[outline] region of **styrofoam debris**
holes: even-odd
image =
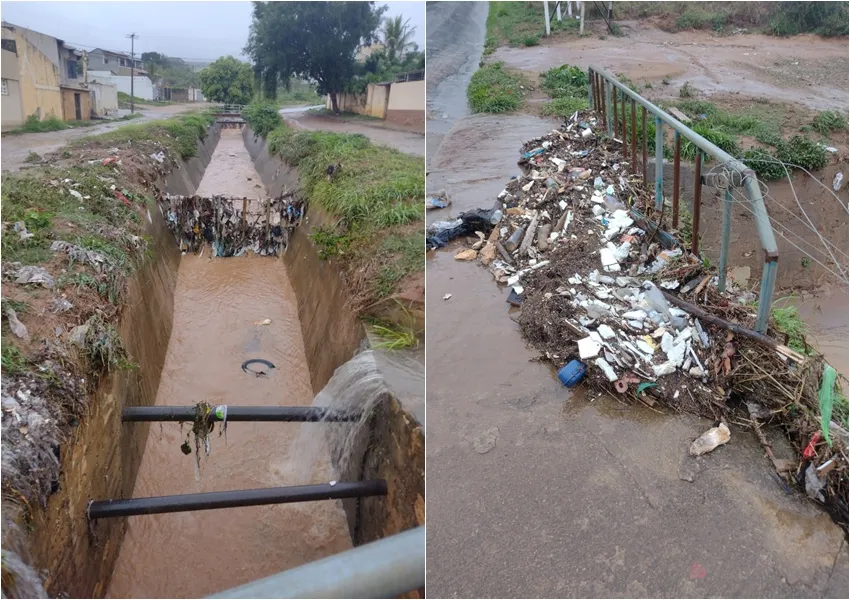
[[[594,295],[598,298],[603,300],[612,298],[610,293],[607,289],[603,288],[595,290],[594,291]]]
[[[625,242],[616,249],[614,256],[618,262],[622,262],[628,259],[629,253],[631,249],[631,242]]]
[[[630,320],[637,320],[644,321],[647,317],[647,313],[641,310],[635,310],[631,311],[625,312],[622,315],[623,318]]]
[[[678,288],[680,284],[677,280],[671,280],[669,281],[664,281],[660,282],[660,287],[664,288],[665,289],[670,289],[672,290]]]
[[[602,338],[607,340],[617,336],[612,328],[605,324],[600,324],[597,330],[599,334]]]
[[[601,260],[603,267],[612,267],[616,265],[619,270],[619,264],[615,256],[615,251],[608,247],[606,247],[599,250]]]
[[[599,204],[595,204],[592,208],[592,213],[593,211],[594,216],[600,216],[604,214],[605,213],[605,209],[600,205]]]
[[[610,382],[617,381],[618,377],[614,369],[605,359],[600,357],[596,359],[595,364],[603,371]]]
[[[643,321],[629,320],[626,322],[632,327],[636,329],[642,329],[644,328]]]
[[[636,344],[639,349],[647,354],[652,355],[654,354],[655,348],[646,342],[642,340],[636,340]]]
[[[568,278],[567,282],[571,283],[569,284],[578,285],[582,283],[582,281],[581,277],[577,274],[572,277]]]
[[[653,365],[653,371],[655,376],[658,377],[674,373],[676,370],[676,365],[669,361],[659,365]]]
[[[601,349],[601,345],[591,337],[589,337],[578,340],[578,346],[580,358],[583,360],[598,356],[599,352]]]
[[[677,367],[683,364],[686,351],[689,345],[685,342],[680,341],[673,344],[671,348],[666,352],[669,362],[673,363]]]
[[[701,379],[704,375],[704,371],[700,367],[696,366],[689,368],[689,375],[695,378]]]
[[[675,339],[669,332],[665,331],[662,335],[661,340],[661,347],[663,352],[668,353],[674,344],[675,343]]]
[[[658,327],[651,335],[652,337],[657,339],[658,338],[662,337],[666,330],[664,327]]]

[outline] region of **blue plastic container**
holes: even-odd
[[[563,367],[558,373],[558,377],[563,385],[569,388],[573,387],[579,383],[583,379],[587,372],[586,366],[578,360],[573,360]]]

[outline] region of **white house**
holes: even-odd
[[[88,82],[99,82],[109,84],[113,84],[117,87],[117,91],[130,95],[131,91],[131,77],[123,75],[116,75],[109,71],[94,71],[88,70]],[[154,86],[150,79],[146,76],[136,75],[133,82],[133,94],[138,98],[152,101],[155,99],[154,92]]]

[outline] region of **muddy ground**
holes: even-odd
[[[137,124],[159,119],[167,118],[179,114],[199,110],[206,105],[202,104],[180,104],[161,106],[140,106],[136,111],[143,116],[130,121],[106,121],[101,125],[69,129],[52,132],[33,133],[17,135],[7,135],[0,138],[0,153],[2,153],[2,171],[16,171],[27,165],[25,161],[30,152],[35,152],[43,156],[48,153],[54,152],[73,140],[110,131],[129,124]]]
[[[815,110],[835,109],[847,113],[848,47],[846,38],[827,39],[808,34],[785,38],[753,34],[721,36],[705,31],[687,31],[668,33],[654,27],[650,21],[617,21],[626,35],[622,37],[604,36],[604,22],[590,22],[589,31],[595,34],[581,39],[576,34],[542,41],[540,46],[529,48],[500,47],[487,59],[504,62],[507,67],[527,71],[540,72],[567,62],[586,68],[591,65],[616,73],[622,73],[642,86],[648,80],[654,87],[640,90],[650,99],[677,97],[679,89],[686,81],[708,94],[726,92],[738,95],[760,97],[799,104]],[[669,84],[661,83],[666,76]]]
[[[425,155],[425,142],[423,134],[407,131],[402,131],[389,128],[377,123],[373,124],[366,120],[342,120],[304,112],[288,111],[282,115],[287,122],[303,129],[328,131],[340,133],[362,134],[369,138],[372,143],[391,147],[405,153],[420,156]]]
[[[507,295],[479,265],[455,262],[451,247],[428,256],[428,474],[429,492],[428,563],[429,593],[437,597],[575,596],[594,597],[822,597],[847,595],[847,551],[841,530],[822,512],[798,496],[788,494],[772,479],[771,468],[754,436],[733,428],[732,442],[700,460],[687,456],[688,444],[712,423],[687,415],[667,415],[619,403],[616,399],[568,392],[525,345],[505,301]],[[434,151],[429,139],[428,190],[446,189],[453,199],[452,208],[430,212],[429,221],[448,218],[471,208],[492,206],[505,181],[515,174],[520,144],[551,129],[558,122],[529,115],[466,115],[464,90],[482,52],[486,12],[473,3],[434,3],[428,6],[429,89],[429,137],[433,121],[446,132]],[[453,79],[451,87],[432,80],[431,65],[440,61],[439,76]],[[454,44],[477,47],[476,54],[452,51]],[[579,62],[564,50],[557,64]],[[530,70],[543,70],[554,65],[538,65],[529,59]],[[452,11],[438,23],[433,14]],[[519,61],[527,50],[511,50]]]

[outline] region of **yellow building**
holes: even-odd
[[[64,116],[61,90],[60,57],[61,42],[53,37],[4,22],[2,26],[3,40],[2,50],[3,108],[2,125],[4,129],[18,127],[29,115],[35,115],[40,120],[53,116],[63,120]],[[7,106],[10,110],[8,117],[6,113]]]

